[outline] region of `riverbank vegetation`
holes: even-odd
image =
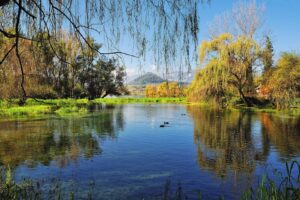
[[[193,102],[202,101],[214,102],[224,107],[237,104],[241,104],[240,99],[246,107],[258,107],[283,109],[295,107],[296,98],[300,97],[300,54],[286,52],[281,54],[279,59],[275,64],[273,59],[274,53],[273,45],[269,36],[264,36],[265,43],[262,46],[257,40],[259,31],[258,30],[261,26],[262,20],[261,18],[262,8],[251,3],[249,4],[243,4],[235,9],[227,15],[231,16],[233,20],[226,21],[226,16],[220,16],[223,20],[229,23],[228,27],[223,27],[219,24],[214,24],[215,30],[212,27],[211,40],[203,41],[199,49],[199,59],[201,66],[198,70],[188,90],[187,95],[188,100]]]
[[[91,110],[94,105],[101,104],[140,104],[171,103],[182,104],[186,103],[186,99],[184,97],[170,98],[165,97],[155,98],[135,98],[126,97],[122,98],[97,98],[93,100],[85,99],[46,99],[48,100],[40,99],[27,99],[24,104],[20,107],[18,99],[3,100],[0,101],[0,117],[29,117],[40,116],[50,114],[64,115],[69,114],[82,114],[86,113]]]
[[[145,92],[145,96],[149,98],[170,97],[185,97],[186,95],[186,88],[183,86],[179,85],[179,83],[177,82],[163,82],[163,83],[156,85],[146,85]]]
[[[55,40],[51,41],[51,46],[48,42],[40,44],[33,41],[20,40],[23,46],[19,48],[22,52],[23,68],[26,73],[24,81],[24,89],[19,85],[21,74],[18,68],[17,55],[12,53],[7,57],[5,62],[1,64],[0,73],[0,98],[5,99],[20,98],[20,105],[25,103],[26,98],[41,98],[45,99],[62,98],[87,98],[92,99],[105,97],[108,95],[119,95],[128,93],[123,83],[126,75],[124,67],[119,64],[115,58],[105,59],[97,54],[101,46],[95,42],[92,38],[89,38],[88,43],[79,48],[80,43],[75,41],[75,35],[66,35],[63,31],[60,40]],[[11,46],[12,41],[0,35],[0,44],[1,46],[0,55],[4,54],[6,49]],[[37,39],[42,39],[46,37],[46,33],[41,32],[34,36]],[[59,51],[55,53],[50,50],[54,48]],[[65,59],[57,61],[57,56]],[[92,51],[89,46],[93,47]],[[24,90],[26,94],[24,97]]]

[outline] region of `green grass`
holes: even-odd
[[[88,107],[93,104],[103,104],[101,103],[110,104],[169,104],[185,104],[201,106],[210,107],[214,107],[215,105],[208,102],[187,102],[185,98],[127,98],[120,97],[116,98],[99,98],[94,100],[82,99],[50,99],[46,100],[34,99],[28,99],[24,106],[18,106],[18,99],[4,100],[0,100],[0,117],[8,119],[12,118],[31,117],[39,117],[45,115],[52,114],[61,116],[79,114],[84,114],[88,112]],[[292,117],[296,116],[300,116],[300,106],[291,109],[283,110],[277,110],[269,106],[265,107],[251,107],[251,108],[241,105],[229,105],[228,108],[231,109],[248,111],[255,112],[264,112],[273,113],[277,115],[284,116]]]
[[[56,114],[61,116],[73,114],[78,113],[82,114],[87,112],[87,107],[91,102],[86,99],[62,99],[40,100],[28,99],[23,107],[18,105],[18,100],[11,100],[7,101],[1,100],[0,103],[0,115],[3,119],[4,117],[9,118],[13,118],[32,117],[41,116],[51,114]]]
[[[21,106],[8,107],[4,108],[0,108],[0,115],[3,116],[15,116],[13,117],[22,116],[36,116],[41,115],[48,114],[52,113],[52,108],[51,106],[43,105],[36,105],[34,106],[25,106],[21,107]]]
[[[0,100],[0,117],[5,118],[14,118],[29,117],[33,117],[51,114],[62,116],[78,114],[84,114],[88,112],[88,106],[94,104],[103,104],[101,103],[110,104],[135,104],[164,103],[171,103],[173,104],[186,103],[185,98],[101,98],[89,101],[88,99],[72,99],[50,99],[46,100],[36,99],[27,99],[27,100],[24,106],[18,106],[18,99],[4,100]]]
[[[36,99],[38,100],[33,99],[29,99],[26,101],[26,105],[48,105],[61,107],[68,106],[66,107],[78,106],[82,106],[87,105],[91,102],[87,99],[73,99],[69,98],[67,99],[50,99],[44,100]]]

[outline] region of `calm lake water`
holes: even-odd
[[[76,198],[85,198],[87,193],[92,192],[95,199],[153,199],[161,197],[165,189],[168,185],[173,193],[180,184],[185,195],[190,199],[196,199],[201,192],[203,199],[217,199],[222,196],[226,199],[239,199],[242,193],[251,186],[255,186],[263,175],[267,173],[272,177],[274,169],[284,171],[286,161],[300,160],[300,118],[282,118],[266,113],[255,113],[231,111],[221,111],[195,106],[169,105],[120,105],[118,106],[99,106],[95,112],[82,117],[78,116],[60,118],[53,116],[46,119],[5,122],[0,122],[0,166],[11,166],[15,180],[29,178],[43,182],[45,187],[54,181],[59,180],[66,193],[70,190],[76,191]],[[159,128],[165,121],[169,122],[167,127]]]

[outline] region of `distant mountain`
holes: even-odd
[[[130,82],[129,81],[129,85],[139,85],[154,84],[158,84],[164,82],[165,80],[159,76],[153,73],[149,72],[147,72],[147,73],[135,79]]]

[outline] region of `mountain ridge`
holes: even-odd
[[[149,72],[145,73],[145,74],[138,77],[128,83],[130,85],[141,85],[154,84],[158,84],[164,82],[165,80],[156,74],[151,72]]]

